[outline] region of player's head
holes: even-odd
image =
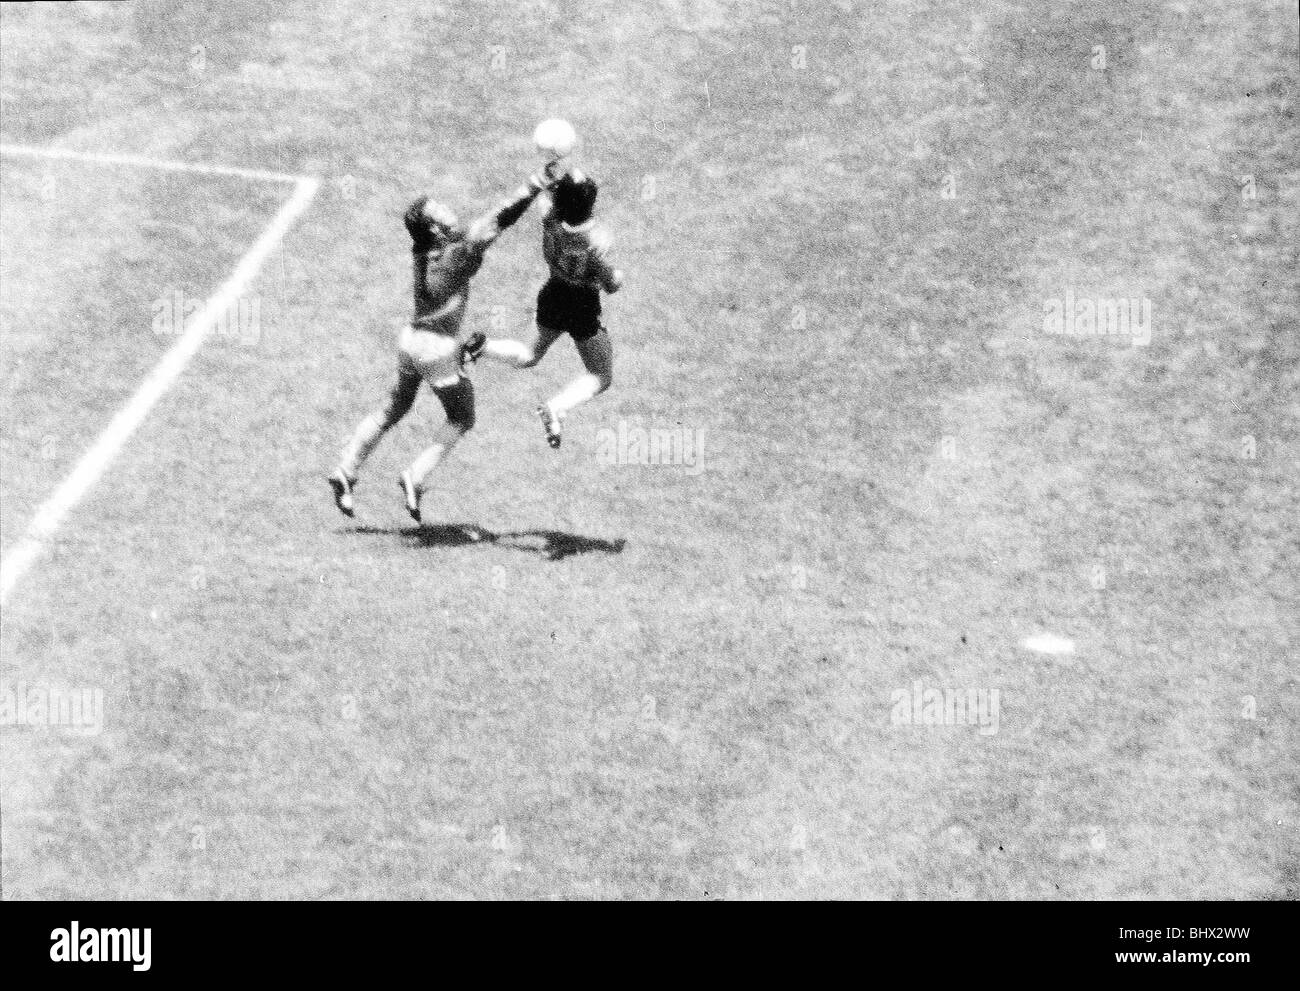
[[[554,205],[561,221],[571,226],[577,226],[591,219],[599,188],[594,181],[576,169],[564,174],[559,180],[552,193]]]
[[[441,251],[449,244],[464,237],[464,232],[454,212],[445,205],[432,199],[428,195],[420,197],[411,203],[404,215],[404,222],[412,241],[412,250],[418,252]]]

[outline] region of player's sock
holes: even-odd
[[[414,484],[419,491],[423,492],[426,480],[443,458],[447,450],[447,445],[435,442],[423,451],[416,459],[412,465],[409,473]]]
[[[353,437],[343,451],[340,460],[339,468],[348,478],[354,482],[361,468],[382,438],[387,429],[380,414],[370,414],[358,426]]]
[[[572,381],[557,395],[547,403],[551,411],[557,418],[563,419],[573,408],[593,398],[602,391],[601,380],[597,375],[587,373]]]
[[[485,342],[482,353],[483,355],[518,368],[529,367],[533,360],[533,349],[528,345],[512,339],[490,339]]]
[[[417,458],[410,468],[410,473],[413,483],[421,493],[425,490],[427,480],[441,461],[456,445],[464,434],[463,430],[451,422],[444,422],[434,433],[433,442]]]

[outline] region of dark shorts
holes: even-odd
[[[593,336],[603,329],[600,321],[601,303],[599,290],[577,286],[552,278],[543,286],[538,295],[536,317],[539,326],[570,334],[574,340],[584,340]]]

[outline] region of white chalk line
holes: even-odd
[[[292,175],[263,170],[158,159],[135,155],[94,153],[55,148],[40,148],[20,145],[0,144],[0,154],[28,157],[65,160],[96,164],[139,167],[204,175],[227,176],[257,181],[299,183],[311,177]]]
[[[124,407],[118,412],[58,489],[39,507],[23,538],[0,563],[0,606],[6,602],[20,579],[39,557],[51,537],[69,513],[103,475],[120,450],[191,360],[221,317],[254,278],[264,262],[312,200],[320,185],[314,177],[286,177],[295,182],[294,191],[234,270],[140,385]],[[223,167],[195,167],[187,170],[221,169],[220,174],[237,175],[250,170],[227,170]],[[120,164],[135,164],[134,156],[105,156]],[[246,178],[267,178],[278,174],[251,172]],[[159,167],[169,167],[183,163],[170,163]]]

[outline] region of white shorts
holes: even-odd
[[[457,384],[462,376],[462,345],[457,337],[426,330],[418,330],[408,324],[400,329],[398,339],[398,358],[399,368],[402,372],[417,374],[433,388],[443,388]]]

